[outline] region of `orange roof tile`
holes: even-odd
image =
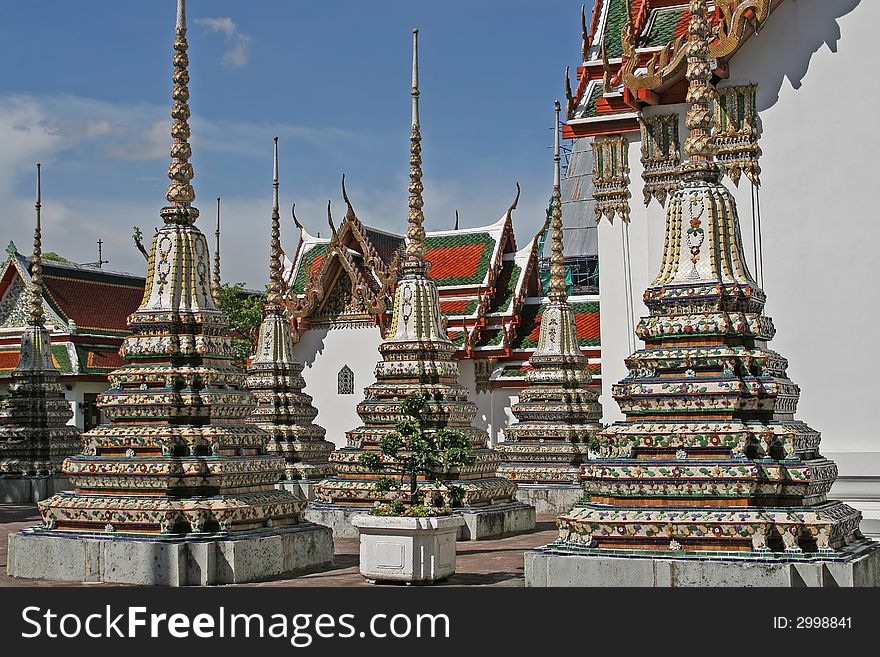
[[[429,273],[432,279],[439,280],[454,278],[469,278],[477,274],[483,252],[486,248],[487,244],[473,244],[471,245],[442,247],[429,249],[426,254],[426,260],[432,263]]]

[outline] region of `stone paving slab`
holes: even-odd
[[[433,586],[495,586],[524,587],[524,551],[547,544],[556,539],[555,514],[538,514],[535,531],[499,539],[458,542],[456,573],[447,580]],[[329,569],[291,579],[285,579],[241,586],[324,587],[372,586],[358,572],[359,541],[355,538],[334,539],[335,561]],[[115,586],[110,584],[96,583],[75,584],[40,580],[25,580],[9,577],[6,572],[8,534],[39,523],[39,515],[35,505],[4,505],[0,506],[0,587],[103,586]]]

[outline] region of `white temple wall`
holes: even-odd
[[[647,312],[641,296],[659,269],[664,231],[664,217],[655,201],[646,209],[642,201],[640,146],[638,134],[630,134],[629,156],[631,187],[631,221],[628,225],[617,216],[612,224],[605,217],[598,224],[600,289],[600,317],[602,392],[599,400],[603,409],[602,423],[612,423],[624,418],[612,396],[611,387],[626,376],[628,372],[623,360],[635,350],[643,347],[644,343],[635,336],[634,324]],[[633,319],[630,319],[627,307],[627,269],[624,256],[624,241],[628,238],[629,242]]]
[[[874,198],[877,183],[875,103],[880,99],[880,79],[872,73],[871,64],[880,17],[880,2],[868,0],[787,0],[776,10],[759,34],[752,37],[730,63],[731,76],[721,85],[758,84],[757,104],[761,123],[761,213],[766,310],[779,332],[769,345],[790,361],[789,377],[802,388],[797,416],[822,433],[822,452],[837,461],[842,475],[831,492],[864,511],[863,530],[880,536],[880,443],[874,410],[880,354],[870,347],[870,329],[880,321],[880,306],[873,288],[880,233]],[[603,221],[599,228],[603,393],[604,422],[621,418],[609,388],[627,373],[622,360],[628,354],[620,224]],[[640,295],[658,269],[663,240],[664,210],[654,200],[646,211],[642,203],[640,145],[635,134],[630,147],[632,222],[629,229],[636,322],[646,311]],[[746,257],[755,274],[750,183],[743,177],[737,189],[726,179],[737,200]],[[683,115],[684,105],[645,109],[645,114],[679,111]],[[687,134],[682,121],[680,132],[683,141]]]
[[[378,347],[381,342],[381,332],[375,327],[360,328],[312,329],[305,331],[294,347],[294,356],[306,365],[303,374],[306,383],[305,392],[311,395],[319,412],[315,422],[327,429],[327,439],[338,447],[346,446],[345,432],[360,426],[362,422],[356,411],[356,405],[364,400],[364,389],[375,381],[374,369],[380,358]],[[502,431],[513,419],[509,406],[518,400],[518,389],[499,389],[483,393],[476,393],[474,360],[458,360],[461,374],[460,382],[467,388],[470,400],[477,404],[478,410],[474,425],[487,431],[492,445],[503,439]],[[346,364],[354,372],[354,394],[341,396],[338,391],[338,374]]]
[[[381,342],[381,333],[378,327],[364,327],[362,328],[310,329],[304,333],[294,347],[294,356],[306,365],[303,373],[306,383],[305,391],[314,398],[314,404],[319,412],[315,422],[327,430],[326,439],[339,447],[344,447],[346,443],[345,432],[362,425],[355,406],[364,399],[364,388],[375,382],[374,368],[380,359],[378,347]],[[338,391],[338,374],[346,364],[354,373],[354,394],[340,395]]]
[[[476,427],[486,430],[489,436],[489,444],[493,446],[503,440],[503,429],[516,420],[510,410],[510,406],[518,401],[519,388],[500,388],[478,393],[476,389],[475,366],[473,359],[458,360],[461,375],[460,380],[461,384],[467,388],[470,400],[477,404],[478,411],[473,423]]]
[[[109,387],[109,381],[95,382],[77,382],[65,384],[63,377],[60,377],[59,383],[65,386],[65,397],[69,403],[74,416],[71,419],[67,424],[76,426],[80,431],[84,431],[85,420],[83,410],[84,398],[86,394],[99,394],[105,392]],[[69,391],[67,388],[68,385],[72,387]],[[104,416],[102,412],[101,417],[103,422]]]

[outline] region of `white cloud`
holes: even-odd
[[[237,24],[230,17],[209,17],[196,19],[194,23],[204,26],[209,32],[223,34],[227,48],[221,59],[222,63],[229,68],[236,69],[244,68],[249,63],[251,36],[240,31]]]
[[[132,225],[139,225],[148,240],[159,223],[170,137],[170,118],[167,104],[115,103],[71,95],[0,95],[0,221],[3,226],[1,247],[12,238],[23,251],[29,248],[34,216],[31,178],[35,161],[45,162],[43,212],[45,248],[82,262],[96,259],[96,239],[103,238],[110,269],[142,273],[146,268],[130,237]],[[228,160],[230,155],[258,158],[268,166],[271,136],[279,135],[289,147],[296,141],[324,145],[369,140],[373,138],[330,126],[308,126],[203,119],[193,118],[193,146],[200,156]],[[251,288],[261,288],[266,280],[271,196],[269,184],[251,194],[223,196],[223,279],[230,282],[244,281]],[[455,209],[459,209],[463,228],[493,223],[502,216],[515,195],[514,181],[502,175],[468,179],[433,178],[430,174],[425,178],[426,227],[429,231],[452,228]],[[333,198],[333,214],[337,226],[345,212],[336,166],[328,162],[326,176],[307,187],[282,177],[283,237],[286,251],[294,252],[297,236],[289,217],[290,203],[297,202],[297,214],[310,233],[327,235],[326,198]],[[379,184],[365,183],[355,168],[348,168],[347,189],[360,219],[369,225],[402,233],[406,226],[408,181],[402,167]],[[52,183],[53,163],[63,163],[69,175],[98,171],[109,166],[133,171],[132,181],[153,188],[148,197],[140,186],[107,187],[107,194],[86,198],[74,191],[63,195]],[[516,236],[522,248],[543,220],[549,190],[543,180],[523,182],[523,195],[514,219]],[[197,183],[198,205],[203,212],[198,225],[212,238],[214,217],[213,204],[207,189]],[[132,163],[136,160],[156,160],[145,169]]]

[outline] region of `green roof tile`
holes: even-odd
[[[597,115],[597,109],[596,104],[598,99],[603,95],[604,91],[602,83],[600,82],[593,85],[593,87],[583,112],[578,118],[589,118]]]
[[[505,313],[509,311],[522,270],[513,260],[509,260],[502,263],[500,274],[496,280],[496,294],[490,306],[489,313]]]
[[[664,46],[673,40],[675,29],[684,14],[687,10],[687,7],[682,6],[678,7],[669,7],[657,9],[653,11],[653,15],[650,21],[650,31],[642,37],[641,47],[659,47]]]
[[[627,6],[627,0],[609,0],[609,5],[606,23],[603,38],[608,58],[610,59],[622,57],[623,52],[621,40],[621,32],[626,22]]]
[[[294,281],[292,288],[294,294],[302,294],[305,289],[306,282],[316,259],[327,254],[328,248],[328,244],[316,244],[311,248],[302,256]]]

